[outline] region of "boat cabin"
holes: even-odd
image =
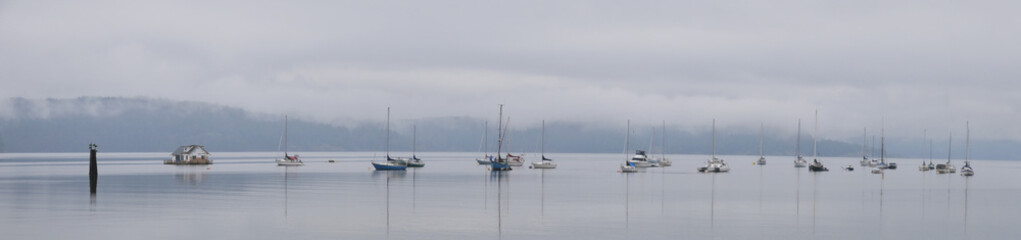
[[[209,158],[210,153],[205,150],[204,146],[198,145],[189,145],[185,146],[181,146],[175,151],[171,154],[172,158],[163,162],[166,164],[187,165],[192,164],[211,164],[212,162]]]

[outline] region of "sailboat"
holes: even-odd
[[[490,171],[508,171],[512,170],[511,166],[507,158],[500,157],[502,149],[505,133],[505,129],[502,128],[503,124],[502,117],[503,104],[499,104],[499,113],[498,136],[498,151],[495,159],[491,163]]]
[[[661,158],[657,160],[657,163],[659,167],[668,167],[672,165],[672,161],[671,161],[665,157],[665,150],[666,146],[665,139],[666,132],[665,125],[665,121],[663,121],[662,130],[663,131],[661,137]]]
[[[921,166],[920,164],[919,169],[919,171],[924,171],[922,172],[928,171],[930,170],[929,165],[928,167],[923,159]],[[923,132],[923,141],[927,142],[928,141],[927,134],[927,130],[926,130],[924,131]],[[929,153],[930,163],[931,165],[931,155],[932,151],[931,146],[932,146],[930,143]]]
[[[628,154],[630,150],[629,146],[630,128],[630,120],[628,120],[627,125],[627,129],[626,133],[624,153],[625,155],[625,159],[624,163],[619,167],[621,168],[620,172],[625,173],[630,173],[637,172],[637,167],[635,166],[629,161]]]
[[[964,166],[961,169],[961,175],[966,177],[973,176],[974,172],[971,166],[970,165],[969,154],[970,156],[970,125],[967,121],[966,124],[966,157]]]
[[[875,136],[873,135],[872,137],[870,155],[871,159],[869,162],[869,167],[877,167],[879,164],[879,159],[874,158],[875,152]]]
[[[712,155],[711,159],[707,161],[705,166],[698,168],[698,171],[703,173],[714,172],[728,172],[730,169],[724,161],[723,159],[718,158],[715,156],[716,144],[715,121],[713,118],[713,131]]]
[[[425,164],[421,159],[417,158],[416,152],[417,148],[417,126],[413,126],[413,155],[407,162],[407,167],[424,167]]]
[[[885,160],[885,128],[886,127],[882,128],[881,141],[880,156],[881,154],[880,164],[877,166],[881,169],[896,169],[898,165],[894,162],[889,162],[888,164]]]
[[[557,167],[557,163],[553,162],[553,159],[546,158],[544,154],[544,139],[545,133],[544,135],[545,126],[544,119],[542,122],[541,141],[540,139],[541,151],[541,161],[537,162],[532,162],[532,168],[539,169],[553,169]]]
[[[509,165],[513,167],[522,166],[524,165],[524,157],[523,159],[524,154],[516,155],[512,155],[508,149],[508,153],[506,155],[506,160]],[[508,117],[508,120],[506,125],[507,127],[500,133],[502,133],[501,138],[501,142],[506,142],[507,134],[507,132],[509,128],[510,121],[510,117]],[[499,152],[498,155],[499,157]]]
[[[484,121],[484,132],[482,140],[480,143],[479,151],[483,151],[484,157],[482,158],[476,158],[477,164],[480,165],[490,165],[492,162],[493,157],[488,154],[488,121]]]
[[[388,106],[387,110],[386,145],[386,162],[377,162],[373,161],[372,164],[375,170],[406,170],[407,166],[407,159],[399,159],[391,158],[389,154],[389,138],[390,132],[389,128],[390,124],[390,109]]]
[[[283,138],[284,138],[284,159],[276,159],[276,163],[280,166],[304,166],[303,162],[299,159],[298,155],[292,155],[294,156],[289,155],[287,151],[288,141],[287,137],[288,123],[288,119],[285,114],[285,126]]]
[[[929,170],[934,170],[935,168],[935,166],[932,160],[932,151],[933,141],[935,140],[930,139],[929,141],[930,145],[929,158],[929,162],[928,166]]]
[[[868,158],[865,147],[867,142],[867,128],[863,128],[863,142],[861,152],[862,156],[862,160],[860,160],[860,164],[862,167],[866,167],[870,165],[869,164],[870,160]]]
[[[763,141],[764,131],[764,127],[763,123],[760,123],[760,158],[757,160],[756,165],[766,165],[766,158],[764,158],[763,149]]]
[[[956,168],[951,164],[951,156],[952,136],[952,132],[949,136],[948,145],[948,151],[947,162],[944,164],[937,164],[935,169],[939,174],[954,173],[956,172]]]
[[[794,161],[794,167],[797,168],[802,168],[806,167],[807,163],[807,159],[806,161],[801,154],[800,149],[800,139],[801,133],[800,135],[801,127],[801,121],[802,120],[798,119],[798,127],[796,141],[797,141],[796,146],[796,158]]]
[[[829,170],[818,160],[817,148],[817,144],[818,118],[818,112],[816,109],[815,116],[815,125],[813,135],[813,163],[808,167],[810,172],[824,172]]]

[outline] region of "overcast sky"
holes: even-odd
[[[496,119],[496,103],[506,103],[506,112],[518,126],[537,125],[540,119],[619,124],[630,118],[635,124],[657,124],[664,119],[672,127],[704,129],[717,117],[720,126],[753,128],[763,121],[768,128],[793,130],[799,117],[809,131],[813,110],[819,109],[821,135],[836,138],[860,136],[863,127],[878,129],[884,116],[888,136],[920,137],[924,128],[944,138],[949,129],[963,136],[965,121],[971,121],[973,138],[1021,140],[1021,43],[1021,1],[782,1],[554,1],[214,1],[68,1],[0,1],[0,97],[65,98],[84,96],[134,96],[210,102],[275,114],[291,114],[333,123],[384,119],[386,106],[392,106],[394,118],[403,119],[449,116],[467,116]]]

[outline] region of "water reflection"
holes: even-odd
[[[509,190],[509,174],[505,171],[489,171],[489,182],[497,182],[497,223],[498,237],[502,237],[502,224],[505,201],[504,196],[506,195],[509,199],[509,192],[507,194],[504,194],[504,189],[507,188]],[[509,206],[505,210],[509,212]],[[506,183],[507,187],[504,187]]]
[[[716,182],[716,178],[717,174],[711,174],[712,175],[711,192],[711,215],[710,222],[711,230],[714,230],[715,222],[715,196]]]
[[[815,237],[816,231],[816,218],[818,190],[818,180],[820,172],[814,172],[813,175],[813,184],[812,195],[813,193],[812,202],[812,233],[813,237]]]
[[[389,238],[390,232],[391,213],[390,212],[390,193],[391,179],[395,179],[404,178],[406,175],[406,171],[373,171],[372,175],[373,178],[384,177],[385,181],[386,189],[385,195],[386,221],[386,232],[387,238]]]
[[[626,236],[629,231],[629,223],[630,217],[629,212],[630,204],[629,206],[630,194],[630,179],[632,174],[630,173],[624,173],[625,177],[625,209],[625,224]]]
[[[412,213],[416,213],[416,206],[417,202],[416,199],[417,193],[416,189],[417,183],[416,179],[418,168],[412,168],[411,173],[412,171]]]
[[[964,198],[964,231],[965,235],[967,233],[968,225],[968,211],[969,207],[968,202],[969,192],[968,194],[970,183],[970,178],[966,177],[965,179]]]
[[[545,171],[548,169],[540,169],[541,173],[540,190],[540,218],[544,217],[544,208],[545,202],[544,198],[545,186],[545,180],[544,182],[545,175]]]
[[[795,203],[796,209],[796,224],[800,226],[800,177],[802,170],[801,172],[799,168],[794,168],[794,169],[796,173],[796,199]]]
[[[90,210],[91,212],[95,212],[96,210],[96,201],[97,201],[96,197],[96,193],[90,193]]]
[[[763,182],[763,171],[764,165],[758,165],[759,167],[759,177],[758,181],[759,187],[759,208],[760,212],[762,211],[763,201],[763,193],[764,189]]]
[[[284,171],[283,178],[284,179],[283,183],[284,197],[284,211],[285,217],[288,216],[288,210],[289,206],[288,201],[288,191],[289,179],[297,176],[296,170],[291,169],[295,167],[287,166],[283,167]]]
[[[184,184],[191,185],[197,185],[202,183],[205,178],[206,172],[209,168],[202,166],[175,166],[176,171],[174,176],[177,181]]]

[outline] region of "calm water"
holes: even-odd
[[[898,159],[901,168],[878,175],[858,166],[855,158],[824,158],[831,172],[813,173],[792,167],[792,157],[768,157],[768,166],[751,165],[758,156],[723,156],[733,167],[729,174],[701,174],[694,171],[707,156],[673,155],[674,167],[652,168],[633,174],[616,173],[624,154],[548,154],[559,162],[558,170],[517,169],[506,173],[491,173],[474,164],[475,153],[419,153],[428,166],[405,172],[374,172],[369,163],[374,153],[302,153],[306,167],[276,167],[272,159],[280,153],[214,153],[214,166],[162,166],[166,153],[100,153],[98,194],[93,199],[88,192],[88,152],[72,154],[0,154],[0,239],[311,239],[334,238],[357,239],[626,239],[713,239],[1015,239],[1021,237],[1021,180],[1021,161],[973,161],[976,177],[916,171],[921,160]],[[855,164],[854,172],[840,171],[840,165]]]

